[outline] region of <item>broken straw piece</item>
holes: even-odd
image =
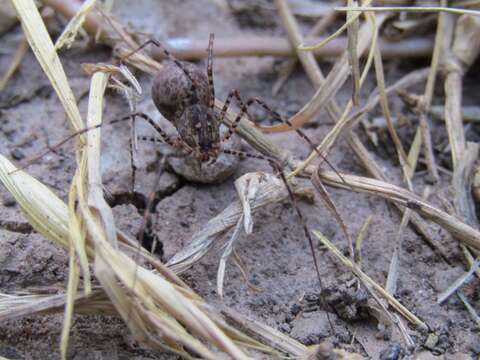
[[[261,188],[264,183],[270,181],[274,182],[279,180],[277,178],[269,174],[261,172],[256,172],[254,173],[248,173],[242,176],[235,181],[235,185],[243,211],[243,218],[245,233],[247,234],[251,234],[253,229],[253,222],[250,203],[256,199],[258,192]]]

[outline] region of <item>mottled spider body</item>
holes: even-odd
[[[220,124],[214,110],[214,96],[211,55],[213,43],[213,36],[211,36],[209,47],[209,59],[206,73],[192,63],[173,59],[169,53],[165,51],[170,59],[155,76],[152,87],[152,97],[155,104],[160,113],[175,126],[179,136],[173,143],[202,162],[214,162],[217,158],[221,149]]]

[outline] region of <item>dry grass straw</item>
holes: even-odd
[[[463,293],[461,291],[457,291],[457,295],[460,299],[473,319],[477,325],[477,328],[480,328],[480,317],[475,309],[470,303]]]
[[[55,44],[55,48],[57,51],[63,48],[63,47],[70,48],[79,32],[83,31],[82,26],[88,13],[92,10],[96,4],[96,0],[87,0],[83,2],[81,7],[77,13],[72,17],[60,36],[57,40]]]
[[[326,106],[331,117],[335,120],[339,117],[335,115],[340,112],[339,108],[331,101],[349,76],[350,70],[348,51],[344,52],[326,79],[321,73],[317,63],[311,53],[298,50],[298,54],[306,71],[310,78],[314,86],[318,89],[311,99],[304,105],[300,111],[289,119],[294,128],[300,128],[306,123],[313,120]],[[298,26],[295,21],[286,4],[281,0],[276,3],[284,23],[289,31],[290,36],[293,40],[297,48],[302,40]],[[372,36],[372,28],[368,25],[363,25],[356,37],[360,40],[357,51],[358,53],[357,57],[362,55],[368,47],[372,37],[378,36],[374,28]],[[338,134],[341,127],[342,121],[338,120],[339,125],[336,126],[325,139],[321,147],[325,148],[326,144],[332,144]],[[291,127],[285,124],[269,127],[261,127],[266,132],[275,132],[290,131]],[[373,53],[371,49],[370,51],[365,69],[359,82],[359,87],[363,82],[373,59]],[[318,155],[314,150],[306,161],[306,165]],[[349,108],[353,108],[353,101]]]
[[[338,11],[342,11],[346,12],[351,11],[356,11],[375,12],[390,11],[401,12],[399,11],[414,12],[423,13],[427,12],[444,13],[461,15],[463,14],[475,16],[480,16],[480,11],[467,9],[449,7],[445,6],[446,3],[442,2],[442,5],[445,4],[444,6],[429,6],[425,7],[407,6],[398,6],[368,7],[364,7],[361,9],[354,7],[336,7],[335,10]]]
[[[359,21],[358,17],[356,17],[354,12],[347,12],[347,22],[348,24],[353,17],[354,20],[349,25],[347,29],[348,41],[348,53],[349,63],[351,67],[352,76],[353,84],[353,89],[352,100],[354,105],[358,105],[360,100],[360,90],[361,86],[360,81],[360,68],[359,57],[357,51],[358,46],[359,26]],[[348,0],[348,7],[357,7],[359,3],[355,0]]]
[[[480,250],[480,232],[476,229],[455,217],[428,203],[415,194],[403,188],[375,179],[352,175],[342,174],[342,178],[333,172],[325,171],[320,171],[320,178],[326,183],[330,185],[358,192],[366,192],[384,198],[405,208],[409,208],[422,216],[436,223],[452,234],[451,235],[462,243],[475,249]],[[317,170],[313,167],[307,169],[307,172],[312,172]]]
[[[4,90],[5,86],[16,71],[21,63],[22,60],[28,49],[28,43],[25,37],[22,37],[14,54],[11,62],[9,67],[5,73],[0,80],[0,91]]]
[[[407,309],[397,300],[387,292],[367,275],[354,263],[347,258],[319,231],[313,231],[314,234],[335,256],[339,260],[355,274],[363,283],[367,284],[367,286],[372,288],[396,310],[412,323],[422,329],[426,330],[428,329],[427,325]]]
[[[294,57],[286,62],[282,68],[281,73],[279,77],[275,83],[272,88],[272,95],[277,95],[281,88],[295,68],[299,61],[297,57]],[[335,21],[337,13],[333,10],[332,10],[321,18],[312,28],[307,37],[312,37],[320,35]]]

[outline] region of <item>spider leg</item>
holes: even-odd
[[[130,117],[132,120],[130,124],[131,128],[131,134],[129,138],[129,152],[130,158],[131,174],[132,172],[131,179],[131,192],[133,193],[135,190],[135,184],[136,172],[137,168],[135,163],[134,152],[134,141],[133,137],[135,133],[135,116]]]
[[[235,131],[237,127],[243,116],[246,114],[248,118],[252,118],[251,117],[248,112],[248,107],[244,103],[237,89],[232,89],[229,93],[222,108],[219,119],[220,124],[224,120],[226,113],[230,105],[232,98],[235,98],[240,107],[240,111],[237,115],[235,119],[230,125],[227,133],[220,139],[221,143],[228,141]]]
[[[186,144],[182,143],[182,141],[178,138],[173,141],[180,143],[183,148],[181,153],[173,154],[169,154],[170,157],[184,157],[189,155],[194,151]],[[164,144],[165,142],[162,138],[153,136],[149,136],[142,135],[138,136],[137,135],[137,140],[155,143],[160,143]]]
[[[135,112],[137,113],[130,114],[129,116],[114,120],[108,123],[111,124],[118,122],[125,121],[129,119],[133,116],[134,118],[137,117],[137,116],[146,121],[155,129],[160,136],[163,141],[164,142],[171,146],[175,148],[180,148],[183,144],[179,142],[177,138],[173,139],[149,116],[147,114],[139,112]]]
[[[284,123],[291,127],[292,129],[294,128],[290,121],[282,116],[277,112],[270,108],[265,102],[258,98],[254,97],[247,100],[244,107],[246,108],[245,113],[249,118],[255,125],[255,120],[253,120],[251,116],[249,116],[247,109],[255,103],[259,105],[269,114],[275,119]],[[332,165],[328,159],[320,152],[310,138],[300,129],[295,129],[295,132],[313,149],[322,160],[326,162],[329,167],[345,182],[343,178],[336,168]]]
[[[152,213],[154,211],[153,207],[157,191],[160,181],[160,179],[164,171],[166,157],[162,157],[162,158],[158,163],[158,167],[153,187],[151,191],[148,196],[143,216],[142,223],[139,229],[137,237],[139,244],[139,252],[141,247],[145,247],[143,242],[148,241],[148,244],[146,244],[152,251],[158,244],[162,244],[158,239],[158,237],[153,230]]]
[[[209,39],[209,43],[207,51],[208,51],[207,72],[208,80],[208,84],[210,92],[209,106],[212,110],[214,108],[215,98],[215,92],[213,76],[213,48],[214,34],[210,33]]]
[[[221,149],[224,153],[236,156],[260,159],[268,161],[272,167],[279,175],[287,190],[288,196],[291,204],[294,208],[302,226],[305,237],[308,241],[312,255],[315,269],[319,284],[320,292],[322,294],[324,288],[320,273],[318,262],[315,251],[314,242],[306,223],[305,218],[297,203],[294,193],[287,179],[279,162],[275,159],[267,156],[256,154],[251,154],[246,152],[226,149]],[[327,311],[327,317],[332,331],[334,331],[333,325]],[[324,300],[323,296],[320,296],[323,306],[326,307],[326,303]]]
[[[39,154],[26,160],[24,165],[20,166],[15,170],[12,173],[22,170],[26,168],[46,155],[57,150],[66,143],[80,135],[92,130],[108,125],[131,120],[132,118],[137,116],[148,122],[157,131],[164,142],[175,148],[183,148],[190,152],[194,151],[189,148],[187,144],[181,141],[177,138],[173,139],[166,134],[166,132],[147,115],[143,113],[137,112],[121,118],[106,122],[93,126],[84,128],[73,133],[56,143],[49,146]]]

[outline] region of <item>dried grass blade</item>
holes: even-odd
[[[112,211],[104,199],[100,166],[101,138],[101,128],[100,127],[88,132],[87,136],[89,145],[87,149],[88,163],[87,162],[88,176],[88,204],[91,210],[95,209],[102,224],[103,224],[107,239],[114,247],[118,247],[115,224]],[[87,119],[87,126],[91,128],[100,125],[102,121],[103,104],[104,94],[109,77],[109,73],[97,72],[92,77],[89,100]]]
[[[418,126],[411,146],[407,157],[409,166],[405,175],[406,178],[411,179],[413,178],[417,164],[419,155],[421,150],[422,140],[422,136],[420,126]]]
[[[460,290],[459,292],[458,290],[457,295],[463,303],[465,306],[470,315],[477,325],[478,328],[480,328],[480,317],[473,306],[470,304],[468,300]]]
[[[358,105],[360,100],[360,70],[359,57],[357,52],[359,31],[359,20],[353,12],[347,12],[347,23],[350,19],[355,18],[355,20],[349,25],[347,29],[348,39],[348,47],[349,61],[352,71],[353,87],[353,91],[352,100],[354,105]],[[358,7],[358,2],[355,0],[348,0],[348,7]]]
[[[455,280],[453,284],[449,286],[446,290],[439,294],[437,299],[437,303],[440,304],[444,302],[447,299],[469,280],[475,271],[476,272],[480,267],[480,258],[477,258],[473,264],[470,268],[469,271],[465,273],[456,280]]]
[[[358,15],[354,15],[347,20],[345,24],[344,24],[336,31],[331,35],[319,43],[315,45],[308,46],[302,44],[298,49],[306,51],[311,51],[316,50],[322,47],[332,40],[340,35],[355,21],[356,21],[361,14],[362,9],[369,6],[372,2],[371,0],[367,0],[363,2],[361,7],[357,8],[355,7]]]
[[[15,52],[11,62],[7,70],[3,76],[0,80],[0,91],[4,90],[5,87],[9,80],[13,75],[17,69],[21,62],[28,49],[28,43],[25,37],[22,37]]]
[[[348,117],[353,107],[353,101],[350,100],[344,110],[339,119],[336,119],[336,124],[324,138],[320,145],[317,146],[316,150],[311,152],[307,158],[299,164],[288,177],[297,175],[317,157],[319,152],[325,156],[344,128],[349,125],[348,120],[353,120],[357,119]],[[369,53],[360,81],[360,87],[364,83],[373,62],[374,54],[377,43],[378,33],[378,26],[374,17],[369,17],[372,26],[365,24],[363,25],[359,36],[362,40],[359,46],[359,54],[366,50],[370,40],[370,46]],[[346,56],[342,60],[341,73],[348,72],[348,62]],[[341,87],[337,87],[327,95],[330,98],[336,94]],[[386,19],[386,17],[382,17],[378,20],[380,26]],[[329,83],[328,79],[333,74],[334,67],[327,78],[326,84]],[[295,125],[295,114],[290,121]],[[327,87],[321,87],[320,91]],[[316,111],[320,110],[316,106]]]
[[[407,309],[397,300],[392,296],[386,292],[383,288],[374,281],[347,258],[319,231],[313,231],[314,235],[347,267],[359,278],[366,283],[371,287],[394,308],[408,320],[412,323],[419,327],[423,329],[428,329],[427,325]]]
[[[364,241],[367,235],[368,229],[373,220],[373,215],[369,215],[368,217],[362,226],[358,235],[355,242],[355,262],[360,269],[361,269],[362,262],[361,253],[361,249]]]
[[[390,109],[386,92],[383,64],[381,53],[377,45],[375,50],[374,61],[376,77],[380,96],[380,103],[387,125],[388,130],[395,146],[398,157],[403,170],[403,172],[410,189],[412,188],[410,180],[407,175],[411,170],[411,166],[408,162],[408,158],[399,138],[392,120]]]
[[[77,34],[81,29],[87,15],[94,7],[96,3],[96,0],[85,0],[82,5],[75,15],[72,17],[60,36],[57,40],[55,44],[55,50],[59,50],[65,46],[68,48],[70,48],[74,41]]]
[[[420,7],[410,6],[401,7],[389,6],[385,6],[381,7],[365,7],[361,8],[353,7],[339,7],[333,8],[337,11],[345,12],[352,11],[376,12],[387,11],[396,11],[419,12],[419,13],[426,12],[438,12],[456,14],[468,14],[476,16],[480,16],[480,11],[442,6],[437,7],[433,6]]]
[[[79,178],[85,170],[86,163],[85,154],[82,152],[80,159],[80,164],[74,176],[70,190],[68,202],[69,212],[69,238],[70,242],[69,246],[73,248],[78,257],[78,261],[82,270],[84,281],[84,291],[87,296],[91,291],[91,277],[89,263],[86,251],[86,236],[85,229],[81,221],[78,217],[76,206],[76,201],[78,193],[78,188]]]
[[[471,175],[478,157],[480,146],[478,143],[468,142],[461,158],[457,160],[452,179],[452,184],[454,196],[453,201],[456,213],[466,222],[472,226],[478,227],[478,221],[476,216],[475,205],[471,192],[472,186],[472,179]]]
[[[322,200],[326,206],[333,214],[337,221],[341,226],[347,239],[349,247],[350,252],[350,256],[354,259],[355,255],[354,247],[352,238],[349,234],[347,226],[340,214],[335,204],[331,198],[327,190],[320,179],[318,171],[313,173],[311,177],[311,181],[314,187],[319,194]]]
[[[67,248],[69,247],[68,218],[68,209],[64,202],[59,199],[50,189],[23,171],[15,171],[18,169],[7,159],[0,154],[0,180],[8,191],[12,194],[20,206],[27,220],[33,227],[38,232],[55,243]]]
[[[237,324],[230,325],[227,321],[228,317],[223,316],[222,311],[217,308],[219,307],[212,308],[212,306],[205,304],[202,308],[222,329],[229,337],[237,339],[236,341],[243,346],[273,355],[279,358],[283,357],[283,354],[281,354],[276,350],[274,345],[271,342],[265,341],[264,342],[270,345],[265,345],[254,338],[262,338],[259,333],[248,331],[246,331]],[[252,334],[252,336],[246,335],[248,333]],[[294,355],[293,353],[289,353],[289,355]],[[222,306],[222,310],[226,308]],[[294,342],[296,340],[290,339]],[[286,338],[289,339],[288,335]]]
[[[276,348],[298,358],[308,352],[308,348],[299,342],[289,337],[269,326],[251,319],[230,308],[224,308],[220,311],[228,320],[243,330],[244,330],[267,341]]]
[[[326,183],[335,186],[359,192],[364,192],[376,195],[398,204],[409,208],[440,225],[454,237],[461,242],[480,251],[480,231],[463,222],[430,204],[424,201],[417,195],[407,190],[391,184],[379,180],[358,176],[342,174],[343,181],[334,172],[322,171],[319,174],[321,179]],[[312,167],[310,170],[312,172],[317,170]]]
[[[225,245],[224,251],[220,259],[217,274],[217,291],[220,298],[223,298],[223,289],[224,279],[225,273],[226,263],[233,251],[233,245],[240,235],[243,222],[243,215],[241,215],[239,219],[232,235],[229,240]]]
[[[79,278],[80,274],[79,268],[75,254],[75,249],[72,243],[69,252],[69,272],[68,277],[67,292],[66,303],[63,321],[60,344],[61,359],[67,359],[67,353],[69,337],[69,334],[72,323],[74,307],[74,302],[77,294],[77,290],[79,282]]]
[[[323,80],[321,85],[312,97],[302,108],[299,112],[292,116],[289,120],[292,125],[283,124],[267,127],[266,126],[260,127],[262,131],[268,133],[289,131],[300,128],[306,123],[310,121],[321,112],[323,108],[329,104],[338,92],[347,79],[350,73],[350,67],[348,61],[348,52],[345,52],[336,63],[325,80]],[[373,49],[376,44],[376,40],[378,36],[377,26],[369,24],[363,24],[359,32],[358,37],[360,41],[357,47],[357,52],[360,56],[364,53],[370,44],[370,49],[366,64],[360,80],[360,88],[364,81],[373,60]],[[349,102],[343,116],[347,116],[353,106],[353,102]],[[338,128],[334,127],[329,135],[331,137],[338,133]],[[382,15],[378,21],[381,26],[386,17]],[[334,119],[338,123],[342,123],[335,115]],[[314,152],[310,155],[315,158]]]
[[[278,78],[272,87],[272,95],[276,96],[282,87],[286,82],[298,63],[298,58],[292,58],[284,63],[282,67]],[[336,17],[336,13],[331,9],[325,16],[318,20],[309,33],[307,37],[312,37],[317,36],[321,34],[335,21]]]
[[[12,0],[20,19],[26,37],[36,57],[55,90],[66,112],[69,121],[74,130],[79,132],[83,127],[83,122],[77,106],[76,101],[61,63],[44,23],[33,0]]]

